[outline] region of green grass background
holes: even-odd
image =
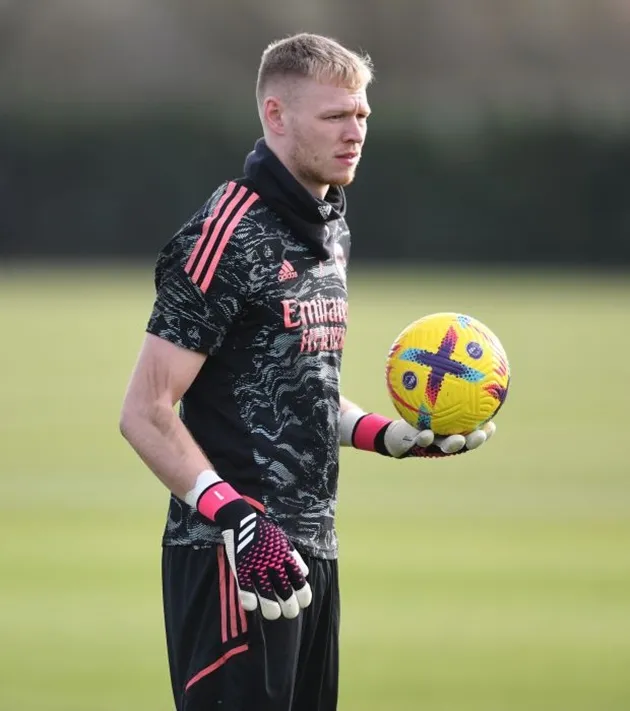
[[[497,418],[498,434],[483,450],[447,461],[394,461],[361,452],[343,451],[339,514],[343,606],[341,711],[627,711],[630,707],[630,466],[628,459],[630,383],[630,277],[611,276],[460,272],[439,268],[429,272],[353,271],[350,280],[350,329],[343,369],[344,393],[367,408],[394,415],[384,387],[383,362],[391,341],[409,321],[432,311],[458,310],[483,320],[499,335],[510,357],[513,379],[507,403]],[[152,301],[152,267],[134,269],[105,264],[99,269],[77,265],[73,270],[6,268],[0,272],[0,380],[3,405],[0,420],[0,709],[4,711],[165,711],[172,709],[163,636],[159,579],[160,541],[168,496],[118,434],[118,411]]]

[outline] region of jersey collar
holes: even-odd
[[[344,218],[346,206],[345,194],[342,186],[331,186],[324,200],[318,199],[299,183],[261,138],[256,143],[254,149],[246,158],[244,170],[246,178],[252,182],[254,189],[268,206],[281,217],[294,232],[298,238],[305,242],[320,258],[328,258],[334,252],[333,233],[327,224]]]

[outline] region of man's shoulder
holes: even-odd
[[[156,281],[169,270],[188,271],[190,266],[221,259],[223,264],[232,263],[235,267],[246,260],[246,255],[260,245],[261,237],[268,235],[270,226],[277,223],[277,219],[246,179],[231,179],[220,184],[210,196],[190,217],[158,252],[156,263]]]
[[[252,183],[245,178],[239,178],[223,182],[188,220],[178,230],[166,246],[171,248],[192,249],[195,241],[203,232],[212,230],[216,235],[234,232],[238,226],[241,233],[244,227],[265,224],[278,219],[268,206],[257,193]]]

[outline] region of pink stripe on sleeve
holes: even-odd
[[[193,282],[197,283],[205,268],[213,248],[221,231],[223,226],[231,214],[231,210],[235,207],[246,192],[246,188],[242,186],[236,193],[223,210],[221,215],[214,226],[212,232],[197,266],[192,277]]]
[[[203,282],[201,283],[200,288],[205,294],[213,278],[217,265],[228,242],[236,227],[244,215],[251,206],[258,198],[257,193],[252,193],[239,210],[229,224],[216,251],[204,278]],[[218,222],[212,237],[219,233],[220,227]]]
[[[226,190],[220,199],[212,213],[207,217],[203,224],[201,236],[197,241],[193,250],[185,266],[185,272],[189,273],[191,270],[196,258],[200,251],[208,234],[209,229],[212,222],[219,214],[224,204],[233,192],[236,185],[234,182],[230,182],[228,185]]]

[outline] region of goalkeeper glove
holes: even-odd
[[[340,428],[341,436],[341,444],[398,458],[413,457],[440,457],[463,453],[477,448],[486,442],[496,431],[496,425],[490,421],[467,435],[458,434],[446,436],[438,436],[431,430],[417,430],[402,419],[394,420],[372,413],[365,413],[357,408],[344,413],[341,418]]]
[[[199,475],[195,488],[186,495],[185,501],[209,519],[217,523],[221,529],[229,564],[238,585],[240,602],[245,611],[254,611],[260,602],[261,613],[265,619],[274,620],[282,616],[289,619],[297,617],[301,608],[307,607],[312,601],[312,591],[306,579],[308,569],[301,556],[279,527],[257,512],[226,482],[213,471],[207,470]]]

